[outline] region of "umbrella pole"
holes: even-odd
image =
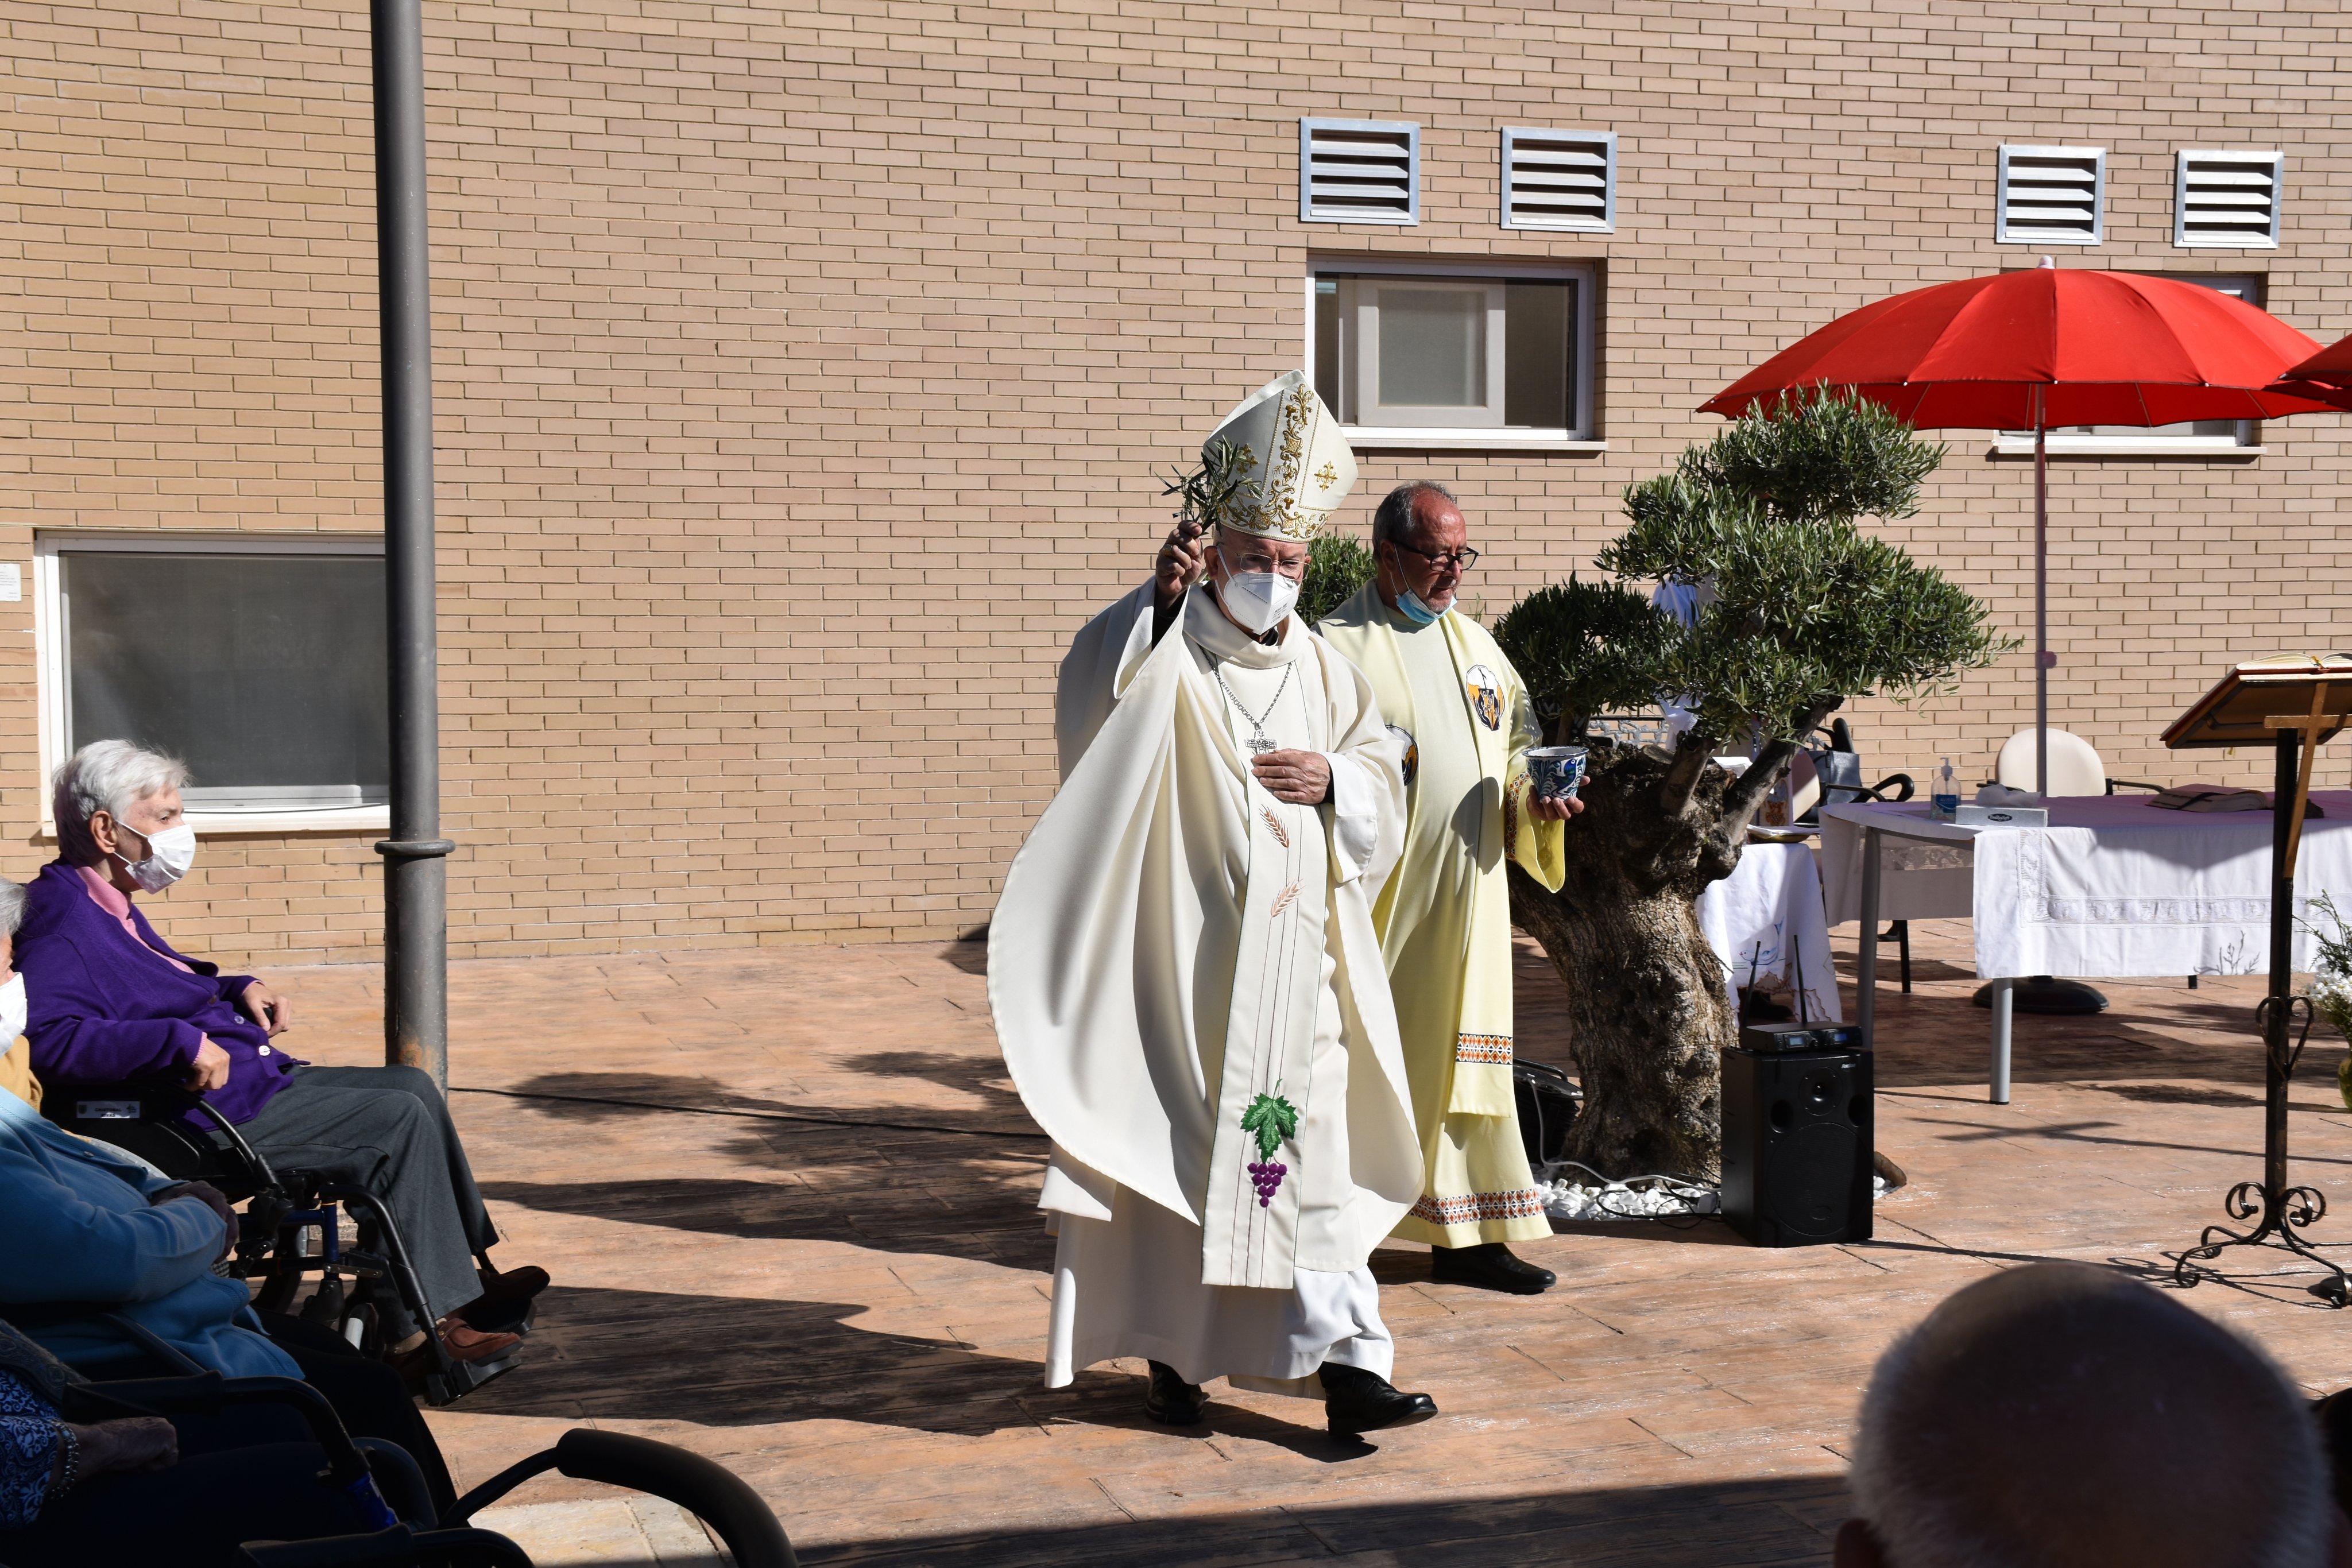
[[[2048,765],[2048,671],[2052,661],[2048,651],[2046,558],[2046,423],[2042,386],[2034,387],[2035,570],[2036,791],[2046,802],[2049,789]]]

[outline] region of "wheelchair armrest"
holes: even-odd
[[[418,1531],[403,1523],[373,1534],[329,1537],[289,1542],[258,1541],[243,1543],[238,1560],[253,1568],[412,1568],[423,1562],[458,1563],[492,1568],[532,1568],[530,1558],[509,1538],[486,1531],[454,1529]]]
[[[67,1419],[81,1422],[179,1414],[214,1414],[228,1406],[259,1404],[289,1406],[302,1418],[329,1461],[329,1479],[347,1488],[371,1473],[366,1460],[351,1439],[331,1403],[319,1389],[297,1378],[268,1376],[226,1378],[209,1369],[196,1375],[73,1384],[67,1389]]]
[[[796,1568],[796,1560],[783,1529],[761,1497],[734,1473],[688,1450],[626,1434],[576,1427],[565,1433],[555,1447],[518,1463],[460,1498],[446,1517],[460,1524],[525,1480],[551,1468],[569,1478],[593,1480],[658,1497],[685,1508],[717,1531],[739,1568]]]
[[[2161,793],[2167,787],[2144,782],[2109,778],[2105,782],[2105,793],[2111,796],[2120,788],[2124,789],[2141,789]]]
[[[1913,798],[1916,788],[1914,780],[1909,775],[1898,773],[1886,777],[1863,794],[1864,799],[1877,801],[1905,801]],[[1899,792],[1890,796],[1885,791],[1899,789]]]

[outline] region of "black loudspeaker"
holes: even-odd
[[[1758,1246],[1786,1247],[1865,1240],[1873,1235],[1874,1060],[1870,1051],[1769,1054],[1732,1048],[1722,1056],[1722,1200],[1727,1218],[1741,1235]]]

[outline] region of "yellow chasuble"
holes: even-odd
[[[1459,612],[1421,627],[1387,607],[1370,583],[1318,626],[1326,640],[1364,672],[1390,727],[1408,738],[1405,847],[1372,912],[1387,967],[1424,1157],[1424,1192],[1392,1234],[1450,1248],[1549,1235],[1517,1122],[1512,1078],[1513,988],[1507,864],[1512,862],[1553,891],[1565,880],[1563,824],[1528,819],[1526,749],[1538,739],[1523,682],[1483,625]]]

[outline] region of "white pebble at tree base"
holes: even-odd
[[[1637,1176],[1625,1181],[1606,1181],[1586,1167],[1570,1163],[1545,1167],[1538,1173],[1538,1186],[1547,1215],[1555,1219],[1577,1221],[1642,1220],[1660,1218],[1690,1218],[1721,1214],[1720,1191],[1702,1183],[1664,1175]],[[1884,1178],[1873,1174],[1873,1202],[1883,1199],[1888,1190]]]

